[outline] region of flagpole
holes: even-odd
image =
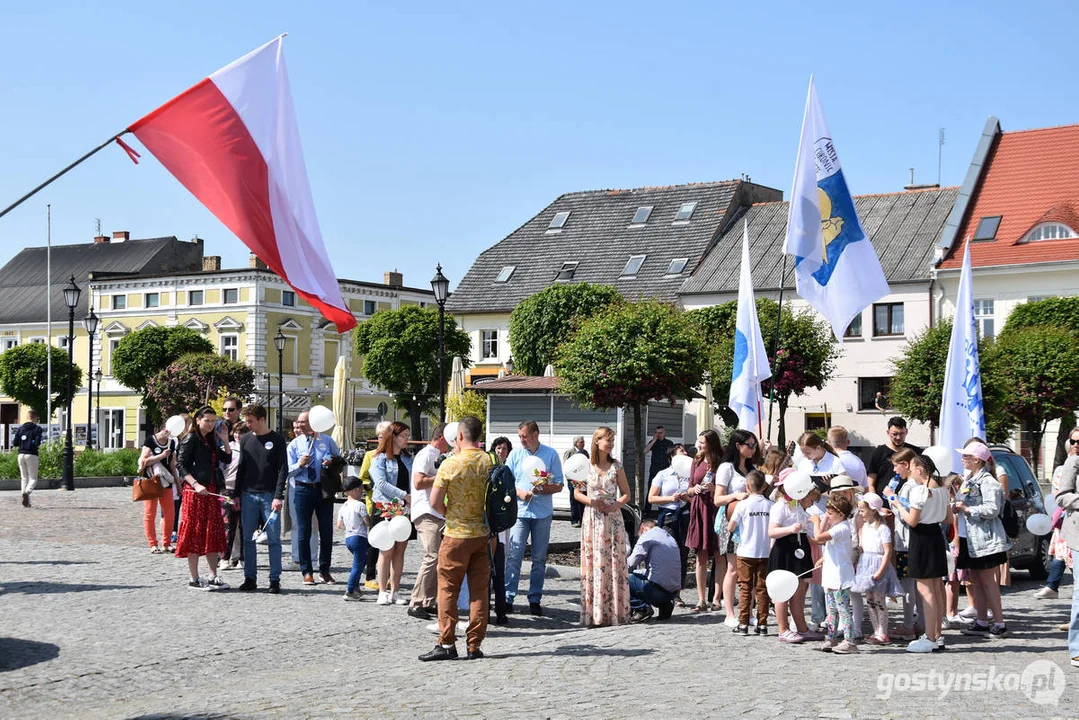
[[[771,441],[772,423],[772,415],[775,396],[774,386],[779,374],[780,367],[780,363],[778,355],[778,349],[781,330],[782,304],[784,291],[787,260],[787,254],[783,253],[782,259],[778,306],[776,321],[776,331],[773,343],[772,353],[774,365],[772,379],[770,386],[769,399],[768,428],[768,435],[767,439]]]
[[[46,438],[51,440],[51,416],[52,412],[51,397],[51,350],[52,346],[51,325],[51,204],[47,204],[47,280],[46,284],[47,290],[47,338],[46,342],[47,350],[47,396],[46,401],[47,405],[46,422]]]

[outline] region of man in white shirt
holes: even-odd
[[[868,484],[868,475],[863,461],[848,449],[850,442],[847,430],[841,426],[833,426],[828,431],[828,441],[836,451],[838,457],[844,468],[846,474],[862,487],[866,488]]]
[[[415,527],[417,535],[424,549],[424,556],[418,571],[407,614],[412,617],[427,620],[437,616],[437,564],[445,518],[431,507],[429,497],[437,472],[436,463],[439,457],[448,451],[448,445],[444,437],[445,424],[439,424],[432,428],[432,440],[416,454],[413,463],[411,482],[411,504],[410,517]]]

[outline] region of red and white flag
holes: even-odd
[[[343,333],[358,324],[344,300],[324,246],[309,185],[287,75],[281,36],[226,66],[127,128],[175,177],[264,262]]]

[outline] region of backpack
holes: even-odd
[[[1008,537],[1013,539],[1018,538],[1020,531],[1020,525],[1018,516],[1010,500],[1005,499],[1001,511],[1000,516],[1005,532]]]
[[[485,518],[490,534],[496,534],[513,527],[517,519],[517,507],[516,480],[513,471],[507,466],[503,464],[495,464],[492,468],[485,484]]]

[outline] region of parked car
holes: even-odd
[[[1011,540],[1013,544],[1009,554],[1010,564],[1013,569],[1027,570],[1033,580],[1044,580],[1048,576],[1051,559],[1049,555],[1049,536],[1035,536],[1026,528],[1026,518],[1033,514],[1046,513],[1046,506],[1041,489],[1027,461],[1008,447],[1001,445],[992,445],[990,449],[995,462],[1007,472],[1009,482],[1008,497],[1018,516],[1020,528],[1019,537]]]

